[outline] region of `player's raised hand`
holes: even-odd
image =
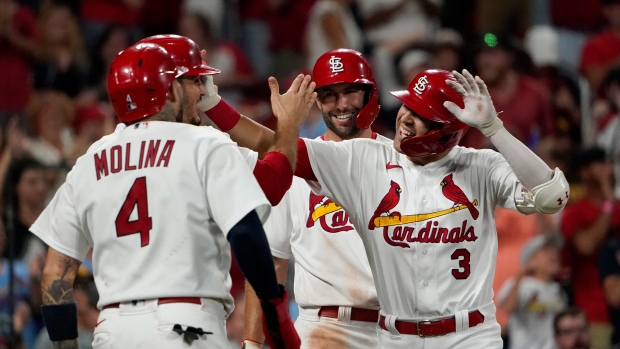
[[[456,71],[451,71],[459,83],[446,79],[446,83],[458,93],[460,94],[464,101],[465,107],[462,109],[454,103],[449,101],[444,102],[444,106],[461,121],[466,124],[480,130],[485,136],[489,137],[496,133],[503,125],[502,121],[498,118],[492,101],[485,83],[478,75],[474,78],[468,71],[464,69],[462,74]]]
[[[316,92],[314,92],[315,82],[312,82],[310,75],[305,75],[301,74],[296,77],[291,86],[286,93],[280,94],[279,89],[279,85],[277,81],[274,77],[270,77],[268,81],[271,92],[271,97],[272,111],[279,121],[284,119],[294,121],[301,125],[306,118],[311,107],[316,99]]]

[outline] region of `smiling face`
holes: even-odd
[[[440,124],[421,117],[410,109],[404,105],[402,105],[397,115],[395,128],[396,132],[394,140],[394,146],[397,151],[403,153],[400,146],[402,140],[410,137],[421,136],[425,134],[435,126],[435,124]]]
[[[322,113],[327,128],[333,132],[342,139],[349,139],[357,137],[362,131],[355,122],[360,111],[364,105],[364,101],[365,93],[363,84],[345,83],[337,83],[339,84],[328,85],[320,88],[318,96],[317,104]]]
[[[181,122],[198,126],[201,124],[201,119],[197,108],[197,104],[202,98],[206,96],[206,91],[204,86],[206,81],[206,75],[184,75],[179,78],[183,91],[183,96],[182,115],[181,120],[176,120]]]

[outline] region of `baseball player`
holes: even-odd
[[[296,161],[291,151],[275,152],[268,152],[262,159],[258,159],[257,153],[246,148],[239,148],[239,150],[249,166],[266,196],[272,205],[278,204],[292,183],[293,166]],[[153,43],[161,46],[170,54],[178,69],[187,71],[180,76],[183,81],[182,87],[194,84],[205,85],[208,79],[212,79],[212,75],[220,74],[220,70],[210,67],[202,60],[200,49],[194,41],[186,37],[172,34],[156,35],[142,39],[138,43]],[[181,119],[176,121],[195,125],[201,125],[201,119],[197,105],[198,100],[202,105],[220,97],[213,92],[209,95],[207,90],[202,89],[189,89],[185,92],[200,91],[199,95],[195,93],[183,99],[183,114]],[[279,133],[292,131],[288,129],[279,129]],[[275,86],[277,90],[277,83],[274,79]]]
[[[242,270],[259,295],[263,307],[267,340],[275,348],[299,348],[299,339],[288,316],[286,291],[277,282],[261,223],[268,216],[270,205],[232,141],[213,128],[210,133],[201,128],[174,122],[182,118],[182,100],[193,85],[192,95],[199,95],[202,84],[194,83],[181,87],[184,82],[177,78],[186,70],[179,70],[166,50],[156,44],[139,44],[119,53],[109,68],[108,89],[112,103],[121,121],[114,133],[101,139],[77,162],[48,206],[30,229],[50,246],[42,279],[43,304],[42,313],[50,338],[58,348],[77,348],[77,315],[72,286],[78,267],[92,246],[96,285],[100,294],[98,305],[101,309],[93,345],[99,348],[228,348],[224,322],[233,307],[228,270],[230,266],[229,242]],[[312,102],[314,84],[294,83],[287,98],[273,97],[281,113],[276,114],[293,132],[297,131]],[[297,139],[285,133],[279,136],[272,150],[279,151]]]
[[[368,261],[361,241],[349,219],[349,214],[327,197],[315,194],[304,180],[295,177],[292,186],[280,204],[272,210],[270,217],[264,226],[276,267],[279,283],[285,283],[289,258],[295,257],[295,288],[296,300],[300,307],[300,314],[294,324],[302,340],[302,348],[378,348],[376,324],[379,317],[379,304]],[[347,49],[340,49],[327,52],[317,59],[312,73],[319,95],[317,102],[327,126],[327,132],[316,140],[340,142],[347,139],[360,138],[373,139],[389,145],[392,141],[373,132],[369,127],[376,117],[379,110],[377,89],[370,65],[359,52]],[[261,328],[261,307],[249,285],[246,289],[246,304],[245,349],[261,348],[264,340]],[[344,73],[338,71],[344,66],[353,68]]]
[[[427,70],[416,76],[405,91],[392,92],[403,104],[397,116],[393,147],[361,138],[339,143],[300,139],[296,174],[309,181],[316,193],[331,198],[346,211],[361,237],[371,266],[381,308],[379,343],[383,348],[501,348],[500,328],[495,319],[492,285],[497,248],[497,241],[493,214],[496,205],[526,213],[557,213],[564,207],[569,195],[568,183],[560,169],[552,170],[539,158],[505,129],[496,113],[484,81],[467,73]],[[477,127],[500,151],[470,149],[456,146],[469,126]],[[240,133],[233,129],[230,135],[241,145],[248,143]]]

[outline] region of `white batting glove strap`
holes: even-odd
[[[244,340],[242,343],[242,349],[262,349],[263,345],[260,343],[248,340]]]
[[[221,98],[218,93],[218,87],[213,82],[213,76],[208,74],[205,85],[206,95],[197,105],[198,109],[205,113],[214,107],[220,102]]]
[[[463,123],[476,128],[480,130],[485,136],[490,137],[503,127],[503,123],[498,117],[485,83],[478,77],[473,77],[467,70],[463,70],[463,74],[453,71],[452,73],[458,81],[458,83],[448,80],[446,83],[462,96],[465,106],[463,110],[455,104],[449,101],[444,102],[444,106]]]

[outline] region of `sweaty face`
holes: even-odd
[[[434,122],[421,117],[404,105],[399,110],[397,115],[395,128],[396,132],[394,140],[394,146],[397,151],[403,153],[399,144],[406,138],[425,135],[432,127]]]
[[[201,125],[201,120],[197,107],[197,103],[206,95],[206,91],[204,85],[206,81],[206,76],[194,75],[189,75],[179,77],[183,91],[183,98],[181,122],[194,125]]]
[[[353,138],[360,134],[361,130],[355,122],[360,111],[363,107],[364,103],[365,92],[362,84],[344,83],[340,83],[322,87],[319,92],[319,96],[317,104],[322,113],[324,121],[327,127],[342,139],[348,139]]]

